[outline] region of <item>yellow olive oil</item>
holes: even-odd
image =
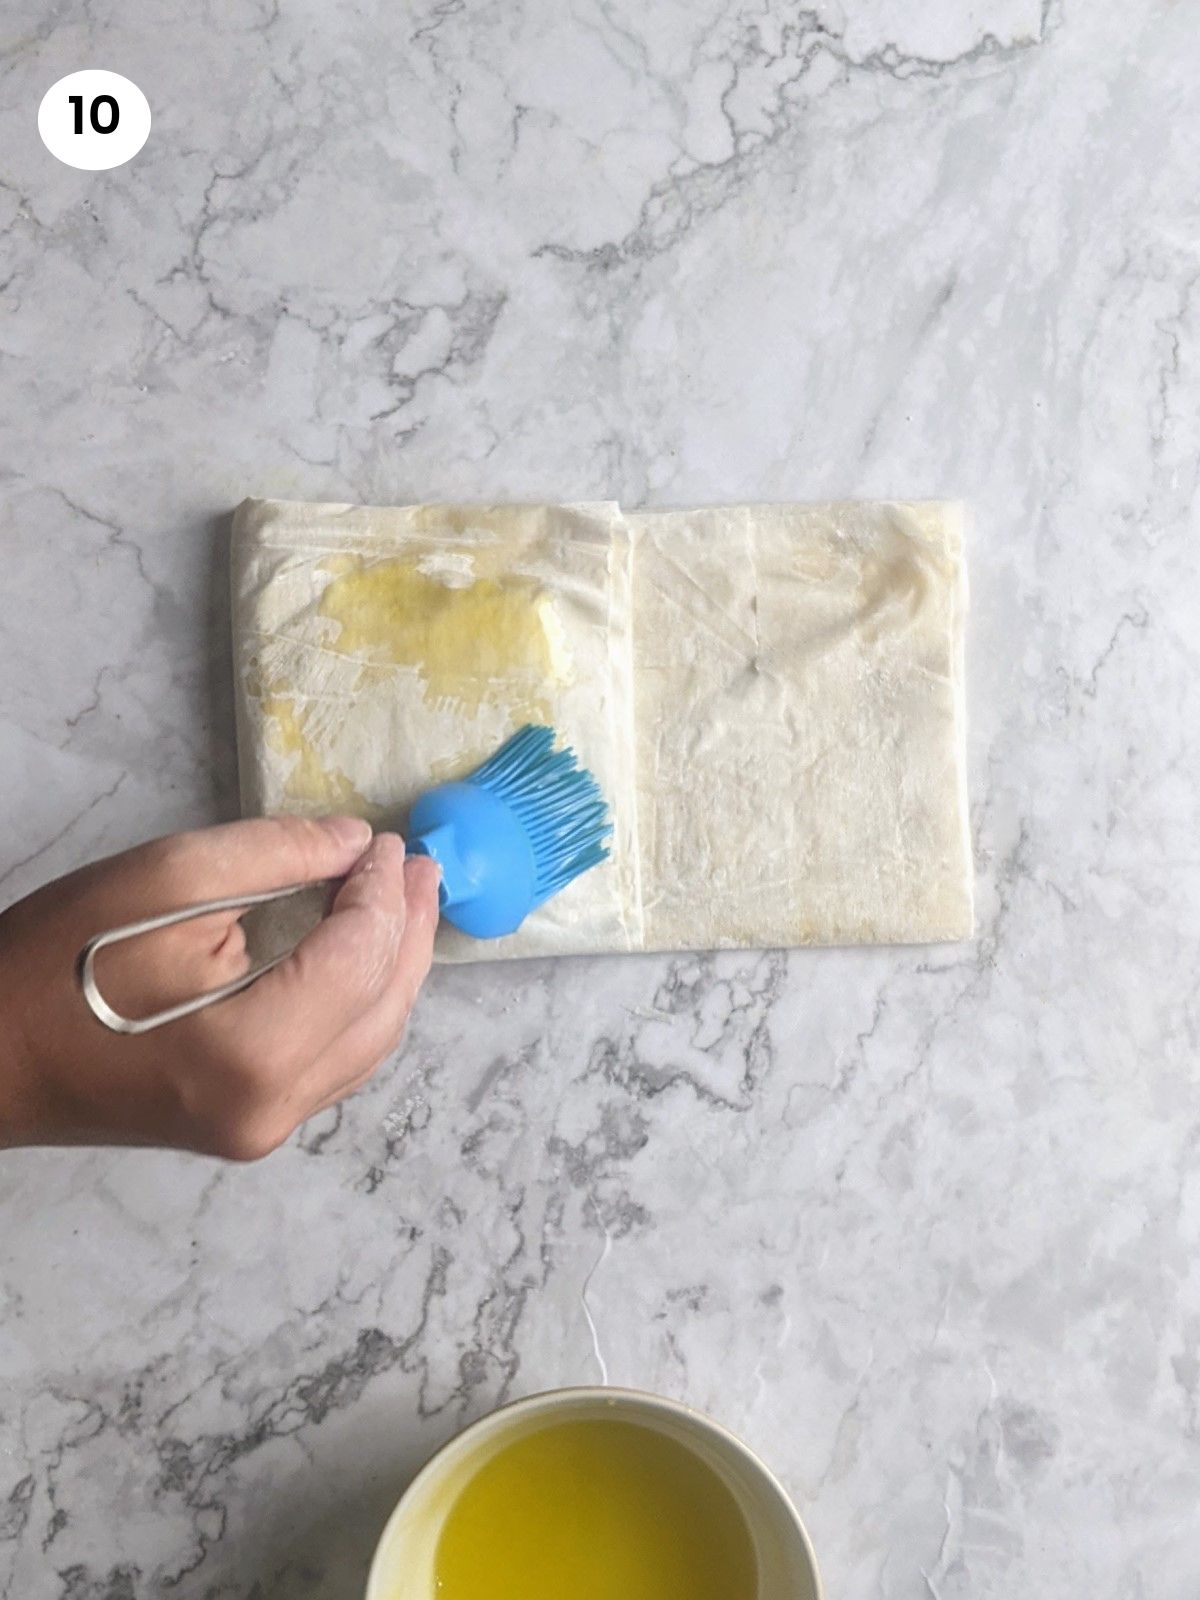
[[[733,1495],[717,1474],[679,1443],[636,1423],[595,1419],[545,1425],[502,1448],[470,1477],[449,1508],[435,1554],[435,1600],[754,1600],[758,1593],[757,1566],[751,1535]]]
[[[545,720],[547,688],[564,682],[570,674],[551,597],[532,579],[511,574],[500,579],[482,578],[451,587],[404,560],[358,562],[339,572],[322,592],[318,611],[339,627],[331,646],[336,652],[359,657],[364,661],[414,668],[431,703],[451,700],[473,714],[496,697],[498,687],[515,720]]]

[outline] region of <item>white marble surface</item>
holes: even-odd
[[[214,0],[184,8],[134,0],[9,0],[0,23],[1,895],[6,899],[125,841],[229,813],[233,795],[223,540],[227,510],[246,493],[356,499],[615,496],[627,503],[959,493],[972,503],[971,773],[981,924],[973,947],[576,962],[437,973],[401,1057],[364,1093],[256,1169],[161,1154],[16,1153],[0,1161],[0,1587],[4,1600],[355,1600],[373,1535],[405,1475],[454,1429],[511,1395],[599,1376],[588,1317],[610,1378],[688,1399],[744,1434],[802,1505],[834,1596],[1183,1600],[1200,1586],[1200,1241],[1197,458],[1200,292],[1200,4],[1195,0],[847,0],[804,8],[761,0],[421,0]],[[156,120],[143,154],[109,175],[68,171],[37,142],[35,108],[56,77],[84,65],[119,69],[147,91]]]

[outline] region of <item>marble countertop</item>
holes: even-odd
[[[581,961],[437,972],[401,1055],[362,1093],[255,1168],[160,1153],[15,1153],[0,1160],[0,1595],[7,1600],[356,1600],[373,1538],[405,1477],[449,1434],[510,1396],[606,1376],[690,1401],[745,1436],[798,1498],[833,1596],[1184,1600],[1200,1572],[1200,902],[1196,509],[1200,383],[1200,9],[1195,0],[929,0],[506,3],[244,0],[165,9],[142,0],[9,0],[0,41],[1,897],[6,901],[89,858],[154,833],[230,815],[235,803],[224,542],[230,508],[246,494],[358,500],[613,496],[630,505],[755,498],[962,495],[972,507],[968,709],[980,932],[971,946]],[[55,78],[85,65],[120,70],[147,92],[155,124],[142,154],[110,174],[70,171],[40,146],[34,114]]]

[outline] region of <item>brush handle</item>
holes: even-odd
[[[290,949],[256,966],[231,982],[142,1018],[129,1018],[111,1006],[100,990],[95,972],[95,959],[100,950],[108,946],[217,912],[242,911],[311,891],[338,886],[345,879],[326,879],[245,895],[216,899],[163,913],[103,932],[89,940],[80,952],[76,964],[77,977],[86,1003],[96,1019],[111,1031],[127,1035],[139,1035],[188,1016],[241,992],[287,958]]]

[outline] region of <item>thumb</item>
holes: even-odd
[[[216,1010],[225,1014],[213,1020],[251,1042],[280,1047],[295,1068],[312,1060],[385,990],[400,954],[406,922],[404,842],[395,834],[379,834],[357,860],[335,898],[328,914],[281,963],[243,994]]]

